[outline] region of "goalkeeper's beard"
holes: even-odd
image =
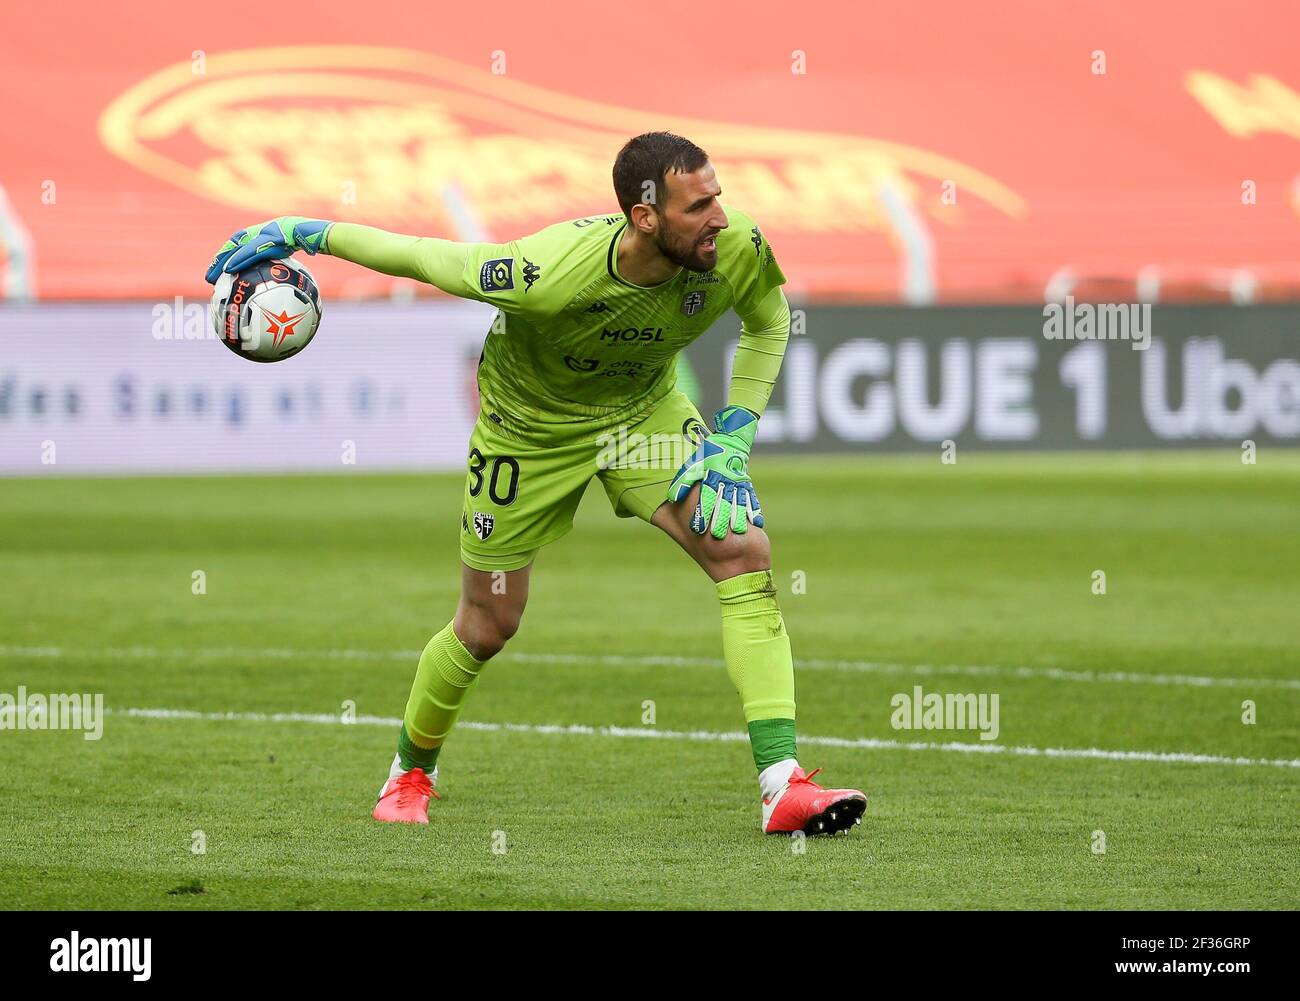
[[[660,231],[655,232],[655,241],[658,251],[667,259],[674,264],[694,272],[707,272],[713,270],[717,263],[717,247],[706,255],[700,249],[699,243],[677,238],[673,234]]]

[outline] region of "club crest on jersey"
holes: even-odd
[[[474,512],[473,519],[473,530],[476,536],[482,541],[486,541],[493,531],[495,523],[495,519],[493,515],[480,512]]]
[[[487,260],[482,266],[480,273],[480,286],[482,291],[486,293],[514,290],[513,271],[513,258]]]
[[[705,292],[699,290],[688,293],[684,298],[681,305],[681,311],[687,316],[692,316],[699,312],[703,307],[706,296]]]

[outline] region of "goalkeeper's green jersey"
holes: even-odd
[[[327,252],[391,273],[420,278],[454,294],[496,305],[500,312],[486,338],[478,374],[482,413],[508,435],[549,442],[591,436],[652,410],[673,388],[676,377],[675,356],[730,308],[744,317],[764,314],[759,307],[786,279],[759,227],[743,212],[725,207],[730,226],[717,235],[717,266],[703,274],[682,268],[672,278],[652,287],[637,286],[618,275],[617,249],[628,221],[621,215],[587,217],[556,224],[506,244],[465,244],[433,239],[391,238],[410,241],[409,247],[375,246],[375,230],[339,223],[329,231]],[[777,293],[784,324],[778,349],[765,351],[778,367],[788,326],[788,309]],[[771,382],[751,400],[731,400],[761,412]]]

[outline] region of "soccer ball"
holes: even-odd
[[[222,274],[216,283],[210,305],[210,317],[214,332],[228,348],[241,357],[256,362],[281,361],[301,351],[312,339],[319,325],[322,308],[318,287],[310,272],[291,258],[267,261],[235,274]]]

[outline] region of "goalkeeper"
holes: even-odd
[[[500,313],[485,341],[478,371],[481,409],[469,443],[460,531],[463,585],[454,619],[428,642],[419,662],[390,772],[372,814],[378,821],[427,823],[439,753],[482,670],[520,627],[535,555],[570,530],[579,501],[592,477],[599,479],[617,516],[636,516],[663,531],[697,562],[717,586],[726,669],[739,694],[759,775],[763,831],[835,834],[861,820],[867,798],[858,790],[821,788],[797,763],[793,664],[790,643],[776,598],[763,513],[747,467],[755,433],[779,370],[789,333],[790,311],[780,287],[786,279],[754,220],[718,201],[722,190],[705,152],[681,136],[658,132],[634,137],[621,148],[612,171],[621,214],[562,222],[507,244],[473,244],[397,235],[360,225],[284,217],[237,232],[217,253],[206,279],[298,251],[329,254],[380,272],[425,281],[451,294],[496,305]],[[675,388],[675,357],[730,308],[743,320],[727,400],[710,433],[692,403]]]

